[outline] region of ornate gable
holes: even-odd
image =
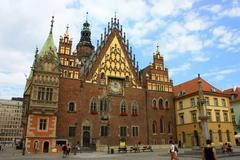
[[[110,35],[108,36],[105,44],[100,51],[98,57],[97,55],[96,60],[92,67],[89,74],[87,76],[87,82],[94,83],[96,83],[100,81],[104,81],[107,82],[109,77],[113,78],[117,78],[124,79],[131,83],[132,87],[140,87],[140,83],[139,83],[137,70],[134,65],[132,60],[126,49],[125,45],[123,44],[121,36],[120,37],[119,32],[117,29],[113,29]]]

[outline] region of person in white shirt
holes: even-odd
[[[170,156],[171,160],[179,160],[177,156],[177,152],[178,152],[176,145],[175,146],[174,141],[170,141],[171,144],[169,152],[170,152]]]

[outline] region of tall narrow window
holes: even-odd
[[[139,135],[139,127],[135,126],[133,126],[132,129],[132,136],[134,137],[138,137]]]
[[[196,112],[193,112],[192,115],[192,121],[193,123],[197,122],[197,117]]]
[[[45,88],[43,87],[38,87],[38,100],[44,100],[45,98]]]
[[[97,114],[97,109],[96,100],[93,98],[91,101],[91,102],[90,106],[91,104],[90,108],[91,106],[90,110],[91,114]]]
[[[222,142],[222,134],[221,130],[218,130],[219,143],[220,142]]]
[[[183,108],[183,102],[181,101],[179,101],[179,110],[182,110]]]
[[[219,122],[221,121],[220,116],[220,112],[216,112],[216,121]]]
[[[164,121],[161,117],[160,122],[160,133],[164,133]]]
[[[226,107],[226,103],[225,99],[222,99],[222,106],[225,107]]]
[[[186,143],[186,136],[185,132],[182,132],[182,139],[183,143]]]
[[[165,102],[165,108],[168,109],[169,109],[169,105],[167,99]]]
[[[210,105],[209,101],[209,97],[205,97],[206,106],[209,106]]]
[[[68,111],[71,112],[75,112],[75,103],[74,102],[70,102],[68,106]]]
[[[161,97],[159,100],[159,109],[163,109],[164,108],[163,103],[163,99]]]
[[[123,137],[127,137],[127,127],[125,126],[121,126],[120,129],[120,136]]]
[[[218,106],[218,98],[214,98],[214,106]]]
[[[226,112],[224,112],[224,122],[228,122],[228,113]]]
[[[127,115],[127,109],[126,102],[124,101],[122,101],[120,105],[120,115],[125,116]]]
[[[157,125],[156,121],[153,121],[152,128],[153,135],[154,134],[156,134],[156,129]]]
[[[138,108],[136,102],[133,102],[131,107],[131,111],[133,116],[137,116],[138,114]]]
[[[209,112],[211,111],[207,112],[208,121],[211,122],[212,121],[211,112]]]
[[[171,122],[168,122],[168,133],[172,133],[172,129]]]
[[[226,132],[227,140],[227,142],[231,142],[230,135],[230,131],[228,129]]]
[[[101,126],[101,136],[108,136],[108,126]]]
[[[184,124],[184,115],[182,114],[179,115],[180,124]]]
[[[39,124],[39,130],[46,130],[47,128],[47,119],[40,119]]]
[[[100,112],[107,112],[108,108],[108,102],[106,98],[102,98],[100,101]]]
[[[152,101],[152,106],[155,110],[157,108],[156,104],[156,100],[154,98]]]
[[[76,131],[76,127],[69,127],[69,137],[75,137]]]
[[[210,139],[213,143],[213,131],[211,129],[209,132]]]
[[[195,105],[195,99],[193,98],[190,99],[191,103],[191,107],[194,107]]]

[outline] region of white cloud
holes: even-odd
[[[232,7],[234,8],[223,10],[225,11],[220,12],[220,14],[218,15],[222,16],[235,17],[239,17],[240,15],[240,7]]]
[[[191,64],[189,63],[186,63],[182,64],[182,65],[175,68],[170,68],[169,71],[169,76],[171,77],[176,76],[177,73],[180,73],[185,72],[191,68]]]
[[[152,15],[157,16],[163,17],[168,16],[175,16],[179,14],[181,10],[182,11],[191,9],[193,4],[196,1],[194,0],[180,0],[182,1],[176,0],[150,0],[150,2],[153,7],[151,9]]]
[[[230,66],[222,68],[217,68],[219,69],[212,70],[204,74],[203,75],[203,76],[208,77],[210,77],[216,80],[222,80],[226,78],[226,76],[228,76],[234,73],[236,73],[240,72],[240,66],[238,65],[233,65],[235,66]]]
[[[233,29],[227,28],[224,26],[219,26],[215,28],[214,28],[212,32],[214,37],[215,43],[220,48],[225,48],[232,51],[237,50],[239,49],[240,41],[240,31],[236,29]]]

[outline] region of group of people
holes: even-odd
[[[222,147],[222,152],[225,153],[232,153],[233,152],[232,145],[229,143],[224,143]]]
[[[202,160],[217,160],[216,151],[215,147],[212,143],[212,141],[208,139],[206,142],[206,146],[203,148],[202,155]],[[170,155],[170,159],[173,160],[179,160],[177,153],[178,153],[178,149],[174,142],[174,141],[169,142],[171,143],[170,149],[169,151]],[[229,146],[228,146],[228,147],[232,148]],[[227,148],[226,151],[228,150]],[[226,145],[227,147],[227,144]]]
[[[63,158],[65,158],[69,155],[72,148],[70,144],[66,144],[68,145],[63,145],[62,149],[63,153]]]

